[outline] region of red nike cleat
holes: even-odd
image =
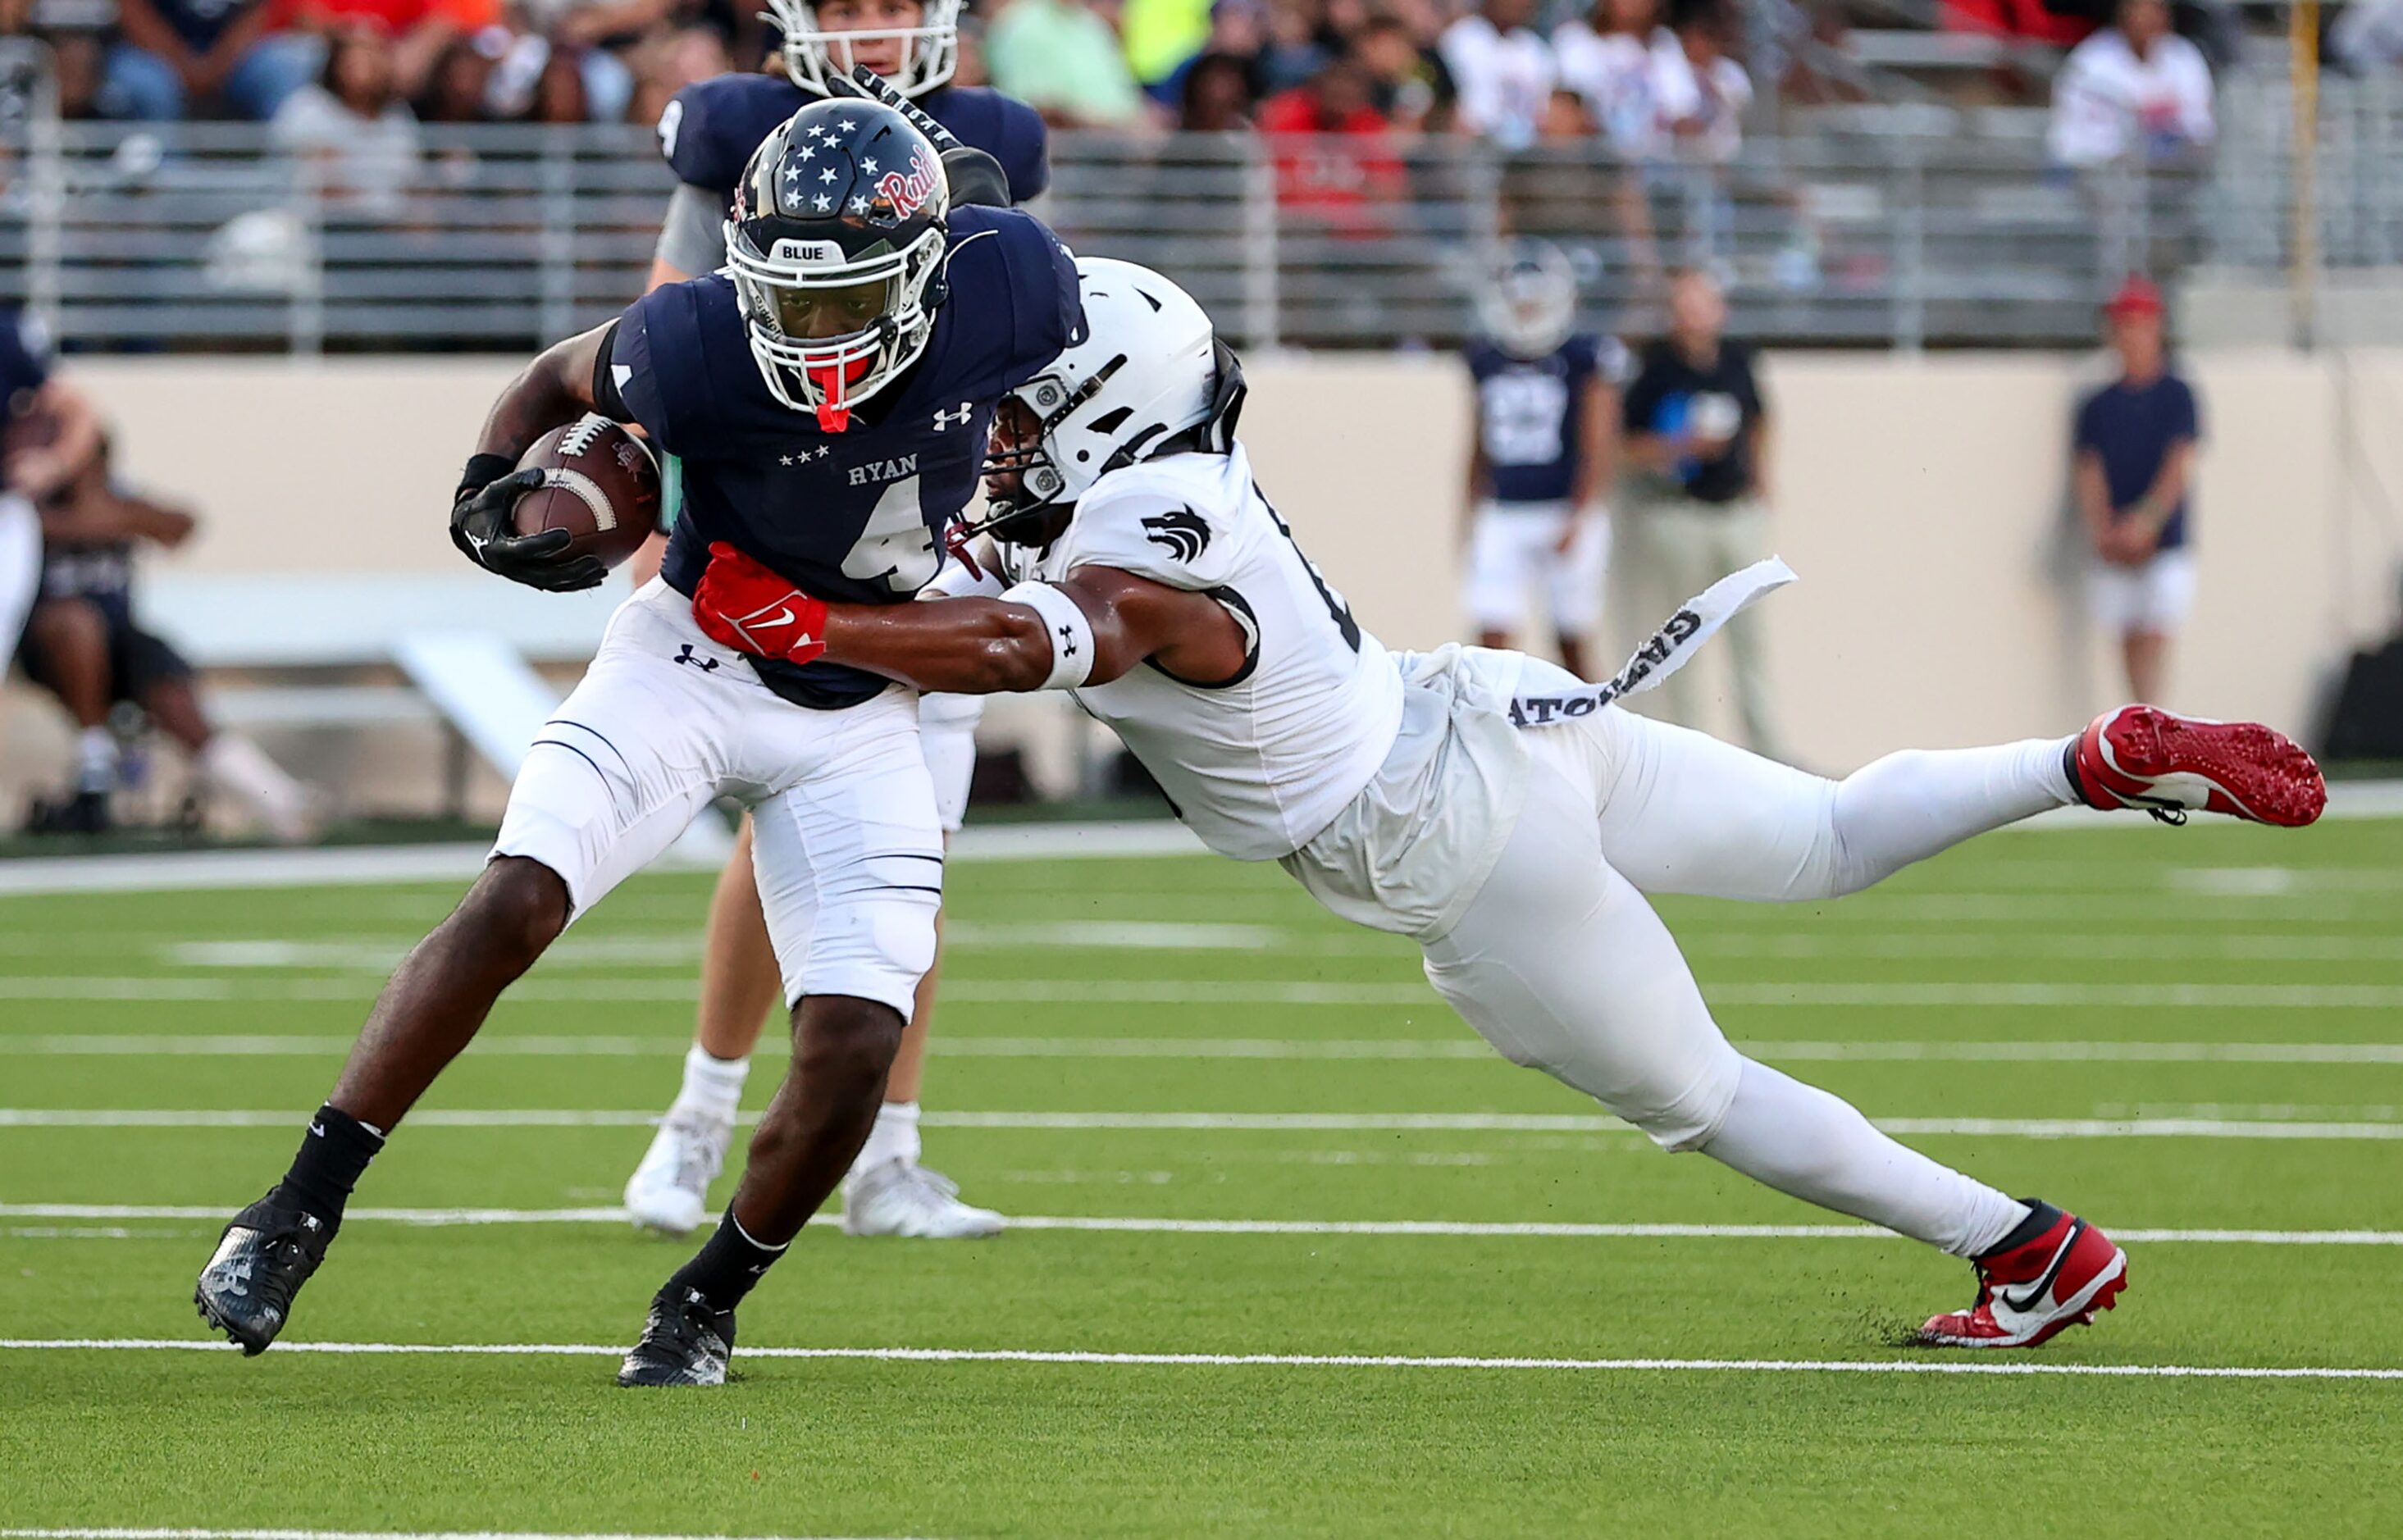
[[[2184,811],[2205,811],[2282,826],[2302,826],[2316,821],[2327,805],[2326,783],[2310,755],[2285,735],[2257,723],[2229,723],[2182,716],[2151,705],[2123,706],[2097,717],[2075,741],[2067,756],[2075,787],[2085,804],[2099,809],[2141,808],[2168,822],[2183,822]]]
[[[1987,1348],[2033,1347],[2070,1325],[2091,1323],[2097,1311],[2112,1309],[2126,1285],[2126,1255],[2098,1228],[2039,1200],[2022,1200],[2031,1205],[2032,1214],[2001,1246],[1973,1260],[1980,1289],[1970,1311],[1932,1316],[1919,1330],[1918,1339],[1924,1345]]]

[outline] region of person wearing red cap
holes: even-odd
[[[2119,637],[2128,683],[2137,701],[2159,701],[2164,687],[2170,643],[2190,608],[2194,583],[2188,504],[2201,419],[2192,386],[2170,370],[2165,354],[2162,296],[2150,280],[2132,275],[2104,305],[2106,337],[2121,366],[2118,378],[2084,398],[2077,412],[2074,446],[2076,503],[2096,559],[2089,582],[2098,625]]]

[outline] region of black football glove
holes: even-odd
[[[995,157],[979,148],[963,145],[942,151],[940,158],[951,204],[1010,208],[1012,201],[1006,172]]]
[[[518,498],[544,484],[541,469],[509,470],[514,463],[499,455],[479,454],[471,459],[463,474],[450,521],[451,537],[462,553],[487,570],[519,583],[553,592],[580,591],[602,583],[607,569],[596,555],[566,556],[572,537],[567,530],[549,530],[529,535],[516,534],[511,517]]]

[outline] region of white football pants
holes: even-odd
[[[897,686],[847,710],[806,710],[770,692],[743,656],[712,641],[692,619],[689,601],[655,578],[619,607],[585,677],[537,736],[516,779],[493,854],[538,860],[564,880],[576,918],[669,847],[712,799],[729,796],[751,808],[757,888],[789,1004],[805,995],[846,995],[881,1002],[910,1019],[918,980],[932,964],[944,865],[936,799],[918,734],[917,694]]]
[[[1424,948],[1428,978],[1462,1016],[1513,1061],[1539,1068],[1588,1094],[1671,1150],[1699,1149],[1774,1188],[1968,1256],[1992,1247],[2025,1214],[2022,1204],[1889,1140],[1846,1103],[1737,1054],[1717,1027],[1672,936],[1643,896],[1652,891],[1765,901],[1819,900],[1858,890],[1967,838],[2072,801],[2059,740],[1887,756],[1836,783],[1764,759],[1702,734],[1612,708],[1524,732],[1535,761],[1524,808],[1489,879],[1456,927]],[[1522,693],[1548,689],[1549,665],[1530,664]]]

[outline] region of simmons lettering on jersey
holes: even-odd
[[[683,503],[661,573],[672,588],[691,594],[714,541],[726,541],[812,594],[854,603],[886,604],[911,598],[941,563],[935,534],[973,498],[984,439],[999,395],[1040,372],[1081,323],[1074,262],[1044,224],[1015,211],[964,206],[950,213],[945,296],[923,355],[887,389],[854,409],[848,431],[832,433],[771,395],[752,356],[732,281],[721,273],[658,288],[625,311],[608,341],[610,371],[627,420],[640,423],[659,448],[679,459]],[[779,696],[808,707],[840,708],[871,698],[887,687],[883,678],[840,665],[753,659],[762,678]]]
[[[1572,494],[1582,455],[1577,430],[1579,405],[1596,383],[1618,385],[1628,374],[1628,353],[1617,340],[1575,333],[1546,355],[1531,360],[1514,356],[1488,338],[1471,342],[1464,354],[1478,393],[1479,423],[1494,500],[1504,504],[1563,502]]]

